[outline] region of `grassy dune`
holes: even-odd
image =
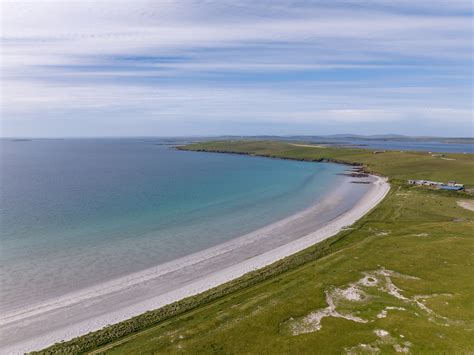
[[[143,316],[136,318],[137,327],[120,332],[113,326],[108,333],[94,333],[46,350],[55,353],[78,352],[96,347],[93,352],[146,354],[155,353],[260,353],[264,354],[287,353],[366,353],[379,350],[384,352],[407,351],[415,353],[469,353],[474,351],[474,213],[457,205],[458,200],[472,198],[465,193],[438,191],[408,186],[403,182],[410,177],[444,181],[456,180],[474,188],[474,160],[472,155],[446,154],[447,160],[418,152],[389,152],[375,155],[370,150],[304,147],[278,142],[213,142],[187,146],[182,149],[241,153],[302,160],[331,160],[365,165],[366,169],[389,177],[393,188],[386,199],[373,211],[349,229],[324,242],[257,272],[208,292],[206,297],[199,296],[189,299],[193,304],[146,323]]]

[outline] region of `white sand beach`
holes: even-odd
[[[60,341],[67,340],[118,322],[189,296],[197,294],[267,265],[304,249],[336,234],[342,229],[351,225],[375,207],[386,195],[390,188],[385,179],[377,176],[370,176],[363,179],[371,184],[353,184],[349,177],[336,189],[328,193],[323,200],[308,209],[241,237],[202,251],[158,266],[50,300],[0,316],[0,353],[4,354],[8,353],[17,354],[40,349]],[[356,200],[349,203],[351,192],[355,189],[364,189],[362,194]]]

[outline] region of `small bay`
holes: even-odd
[[[115,139],[13,140],[1,139],[1,253],[1,292],[0,311],[11,311],[118,277],[164,263],[219,244],[245,234],[302,210],[315,203],[338,183],[344,166],[326,163],[309,163],[234,155],[178,151],[159,139]]]

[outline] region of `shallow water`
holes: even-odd
[[[0,231],[1,296],[0,311],[16,309],[123,275],[145,269],[218,244],[244,234],[308,207],[337,185],[342,177],[336,175],[346,169],[341,165],[277,160],[244,156],[176,151],[158,140],[144,139],[74,139],[21,141],[1,140]]]

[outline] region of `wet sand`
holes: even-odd
[[[389,185],[382,177],[370,176],[360,181],[370,181],[370,184],[354,184],[352,178],[343,179],[341,185],[329,193],[320,201],[310,208],[248,234],[216,246],[158,266],[104,283],[8,314],[0,315],[0,353],[20,353],[41,349],[54,343],[81,335],[124,320],[145,312],[202,292],[295,253],[338,233],[342,229],[354,223],[379,203],[389,191]]]

